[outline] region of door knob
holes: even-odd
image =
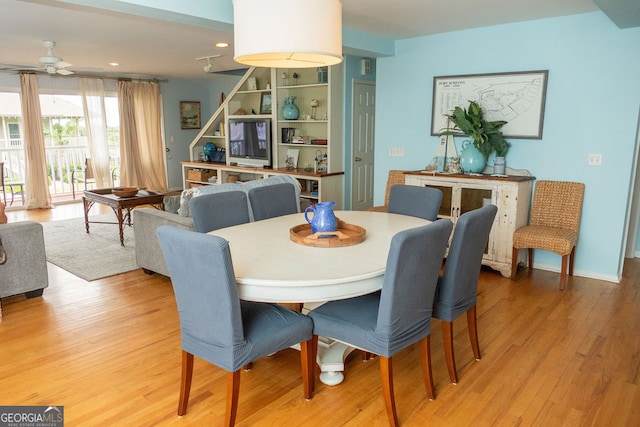
[[[356,157],[355,156],[354,161],[358,162],[362,160],[360,157]]]

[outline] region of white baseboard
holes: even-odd
[[[620,283],[621,277],[614,275],[609,275],[596,272],[578,269],[574,269],[574,276],[589,278],[611,282],[616,283]],[[543,270],[555,272],[560,273],[560,266],[558,265],[541,263],[535,262],[534,267],[535,268]]]

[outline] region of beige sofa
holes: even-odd
[[[198,187],[183,191],[180,196],[171,196],[180,198],[179,209],[177,213],[168,212],[152,208],[141,208],[133,210],[133,224],[137,265],[149,274],[158,273],[168,276],[168,270],[165,263],[157,240],[156,229],[162,225],[168,225],[187,230],[194,230],[193,220],[188,211],[188,203],[191,198],[201,195],[240,189],[248,193],[249,189],[260,186],[284,183],[291,183],[296,189],[296,195],[300,200],[300,185],[296,179],[288,175],[279,175],[264,179],[235,184],[223,184]],[[253,214],[249,203],[249,217],[253,222]],[[167,201],[164,205],[170,205],[172,201]]]

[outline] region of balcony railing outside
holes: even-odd
[[[49,183],[49,190],[52,196],[72,194],[74,184],[72,178],[74,171],[83,171],[86,159],[89,155],[89,148],[85,141],[83,145],[78,141],[79,145],[51,146],[45,147],[46,166]],[[5,188],[8,194],[11,190],[7,185],[13,182],[26,183],[25,162],[25,150],[21,140],[12,139],[10,140],[0,140],[0,162],[4,162]],[[119,146],[110,147],[110,169],[115,182],[119,179]],[[76,195],[84,189],[83,182],[75,182]],[[19,140],[19,144],[14,143]]]

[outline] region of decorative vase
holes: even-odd
[[[506,170],[506,166],[505,157],[500,157],[496,156],[494,162],[494,174],[499,175],[505,175]]]
[[[462,145],[463,149],[460,155],[460,166],[464,173],[481,173],[484,169],[486,165],[486,159],[483,155],[470,140],[465,140]]]
[[[296,96],[292,96],[285,98],[285,102],[283,106],[282,114],[284,119],[289,120],[297,120],[300,114],[298,107],[292,103]]]

